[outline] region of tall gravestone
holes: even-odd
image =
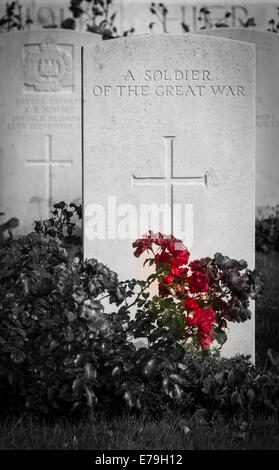
[[[268,211],[268,206],[273,207],[279,204],[279,94],[278,90],[279,76],[279,35],[268,32],[244,29],[218,28],[203,31],[205,34],[253,43],[256,49],[256,203],[257,209],[260,214]]]
[[[83,47],[83,104],[84,252],[86,258],[94,257],[116,271],[121,279],[147,277],[147,270],[142,268],[142,261],[133,256],[132,241],[150,229],[179,236],[183,233],[183,240],[190,249],[192,259],[209,256],[219,252],[238,259],[245,258],[253,268],[254,259],[254,45],[239,42],[191,35],[169,35],[143,36],[99,43],[94,47]],[[233,325],[224,353],[254,353],[254,318],[245,324]],[[155,207],[162,207],[161,219],[156,218]]]
[[[5,212],[5,218],[17,217],[20,222],[17,232],[22,234],[33,230],[33,221],[47,216],[53,203],[63,200],[69,202],[81,200],[82,191],[81,152],[81,46],[93,44],[100,40],[100,36],[89,33],[82,33],[48,29],[40,31],[8,33],[0,35],[0,158],[1,163],[0,202],[0,212]]]

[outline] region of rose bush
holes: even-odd
[[[262,289],[262,281],[255,271],[251,271],[244,260],[237,261],[217,252],[213,258],[208,257],[189,262],[190,253],[183,243],[172,235],[166,236],[160,233],[156,234],[150,231],[147,235],[133,243],[135,250],[134,254],[137,258],[146,251],[148,256],[145,262],[151,266],[155,264],[155,273],[150,276],[141,289],[145,290],[156,280],[159,285],[159,296],[154,296],[137,314],[136,318],[146,316],[152,311],[153,329],[159,328],[160,333],[167,332],[181,342],[187,342],[190,338],[197,348],[208,349],[215,339],[221,346],[227,340],[226,330],[229,322],[243,322],[251,318],[249,307],[250,298],[255,299]]]

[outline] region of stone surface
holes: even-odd
[[[183,240],[190,249],[192,259],[213,255],[218,252],[240,259],[245,258],[252,268],[254,264],[254,62],[254,46],[241,42],[191,35],[169,35],[143,36],[103,42],[83,49],[83,67],[84,209],[84,242],[85,258],[95,257],[115,270],[121,279],[147,277],[147,269],[141,267],[143,260],[133,257],[132,241],[150,229],[155,231],[159,229],[168,234],[172,230],[176,237],[183,231]],[[233,325],[231,338],[224,352],[254,353],[254,319],[246,324]],[[144,229],[144,208],[166,203],[173,209],[165,212],[157,225],[154,213]],[[184,219],[179,233],[177,208],[181,208]]]
[[[0,130],[1,177],[0,192],[0,212],[6,212],[1,221],[15,216],[21,221],[16,233],[22,234],[32,230],[34,220],[47,216],[52,203],[62,200],[68,202],[81,200],[82,189],[81,179],[81,71],[80,58],[82,45],[93,44],[100,40],[100,35],[47,29],[41,31],[8,33],[0,35],[0,111],[1,115]]]
[[[256,204],[258,213],[264,213],[268,210],[267,206],[273,207],[279,203],[279,99],[278,86],[279,64],[279,36],[273,33],[260,31],[239,29],[223,28],[205,31],[206,34],[228,38],[253,43],[256,48]]]

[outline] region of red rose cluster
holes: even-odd
[[[151,252],[154,258],[159,286],[159,296],[166,297],[172,296],[183,306],[185,315],[185,332],[192,335],[197,334],[199,346],[203,349],[209,348],[214,339],[214,326],[216,323],[216,314],[210,303],[210,277],[205,271],[204,265],[207,259],[201,261],[194,261],[188,264],[190,253],[182,242],[171,235],[166,237],[160,233],[156,234],[150,231],[145,237],[137,240],[133,243],[133,247],[137,249],[134,254],[137,258],[145,251]],[[158,246],[156,254],[153,250]]]

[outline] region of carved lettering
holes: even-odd
[[[105,97],[113,93],[120,97],[143,97],[147,96],[168,97],[188,97],[188,98],[209,96],[238,98],[247,96],[248,92],[242,84],[232,85],[230,83],[222,84],[217,83],[213,84],[216,79],[211,71],[207,69],[201,69],[196,68],[190,69],[150,69],[142,70],[142,73],[136,73],[130,69],[122,73],[125,81],[132,80],[133,85],[124,84],[110,85],[94,84],[92,92],[95,97]],[[142,84],[141,79],[149,84]]]

